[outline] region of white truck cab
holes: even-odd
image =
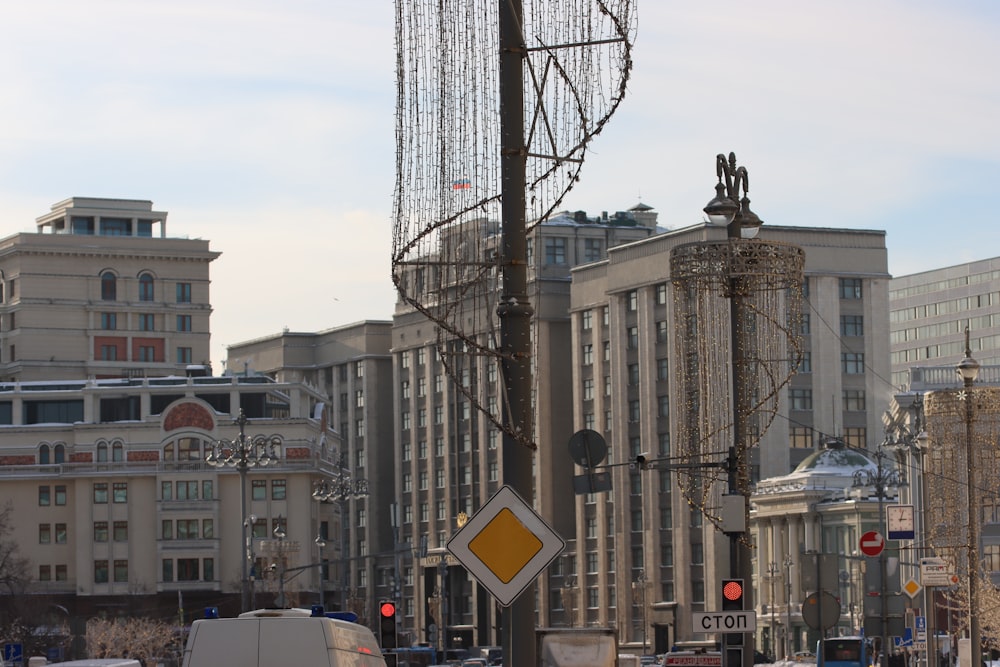
[[[184,652],[182,667],[217,667],[221,665],[233,665],[241,667],[343,667],[387,667],[373,632],[362,625],[326,614],[320,606],[311,609],[265,609],[243,613],[235,618],[220,618],[207,609],[205,619],[194,621]]]

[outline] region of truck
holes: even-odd
[[[537,628],[536,633],[536,657],[538,667],[618,667],[618,644],[616,631],[611,628]]]

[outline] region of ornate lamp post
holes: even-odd
[[[313,484],[312,498],[322,503],[338,503],[341,511],[341,525],[343,526],[344,519],[343,512],[347,500],[362,498],[369,494],[368,479],[352,478],[345,468],[343,459],[341,460],[339,472],[333,477],[321,479]],[[346,535],[342,528],[341,533],[341,552],[344,564],[342,593],[348,589],[346,561],[349,556],[346,541]],[[323,591],[322,568],[320,569],[321,604],[323,599]],[[341,599],[341,605],[347,604],[347,600]],[[322,563],[322,548],[321,546],[320,557]],[[321,538],[317,536],[317,545]],[[325,539],[322,546],[326,546]]]
[[[979,507],[976,501],[976,474],[974,462],[973,413],[972,386],[978,376],[980,364],[971,357],[970,333],[968,325],[965,330],[965,358],[958,364],[957,371],[963,381],[963,389],[959,394],[959,399],[965,402],[965,421],[966,433],[965,441],[967,472],[968,525],[968,589],[970,646],[972,665],[978,667],[981,662],[981,634],[977,601],[977,587],[980,570],[980,564],[978,554],[979,532]]]
[[[884,501],[890,489],[906,485],[906,480],[902,473],[895,468],[889,468],[884,465],[884,460],[887,456],[882,443],[878,447],[874,455],[876,459],[876,471],[861,469],[854,472],[854,486],[859,487],[872,487],[878,499],[878,513],[880,534],[886,539],[887,532],[884,505]],[[888,612],[887,561],[886,549],[879,552],[880,594],[881,640],[882,665],[888,665]]]
[[[644,570],[640,569],[636,575],[636,579],[632,582],[633,596],[633,602],[641,606],[641,619],[642,627],[641,634],[643,653],[645,656],[647,647],[646,622],[646,579],[644,574]]]
[[[206,463],[211,466],[221,468],[236,468],[240,476],[241,550],[241,612],[247,611],[250,597],[249,574],[249,563],[252,558],[252,547],[247,524],[247,472],[252,468],[277,463],[280,459],[278,451],[283,439],[277,435],[267,436],[263,435],[247,436],[245,430],[248,420],[242,408],[234,422],[240,430],[236,438],[231,440],[221,439],[212,443],[206,458]]]
[[[776,562],[771,561],[767,568],[770,587],[769,607],[770,609],[770,628],[769,649],[773,658],[777,659],[777,646],[776,641],[777,635],[775,615],[776,611],[775,596],[775,582],[780,572],[781,566]]]

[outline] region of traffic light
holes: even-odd
[[[379,630],[381,647],[384,649],[392,649],[397,647],[396,618],[396,603],[391,600],[382,600],[379,604]]]
[[[742,579],[722,579],[722,611],[744,611],[744,583]]]

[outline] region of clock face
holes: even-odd
[[[913,505],[899,505],[897,506],[891,506],[887,507],[887,521],[890,532],[899,531],[912,531],[914,526]]]

